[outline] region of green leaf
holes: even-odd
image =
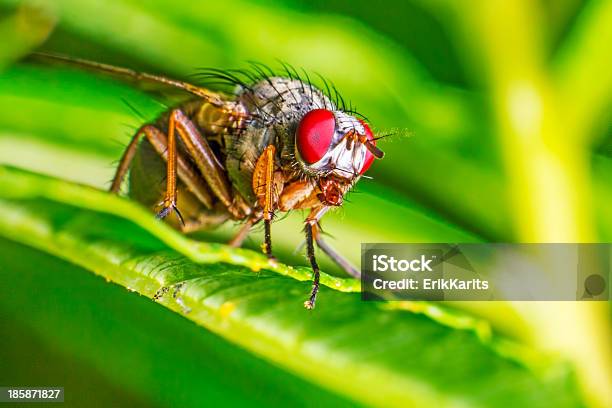
[[[88,188],[6,167],[0,169],[0,235],[67,260],[131,290],[151,298],[233,343],[308,381],[358,402],[381,406],[431,405],[468,406],[498,406],[510,400],[518,406],[581,406],[570,369],[560,361],[552,360],[502,338],[491,335],[485,323],[437,306],[417,302],[392,304],[362,301],[355,291],[358,286],[354,281],[325,275],[318,305],[312,313],[304,309],[302,303],[310,288],[308,269],[283,266],[271,267],[260,253],[193,241],[176,233],[131,202]],[[115,290],[112,284],[100,291]],[[126,309],[125,313],[135,313],[135,309]]]
[[[40,251],[0,238],[0,287],[12,289],[0,297],[1,338],[0,359],[6,369],[0,370],[0,384],[40,384],[63,386],[65,390],[65,406],[115,407],[200,406],[237,406],[266,407],[284,405],[309,407],[312,394],[317,396],[317,405],[324,407],[342,407],[355,406],[349,401],[264,361],[142,296],[134,296],[118,285],[113,285],[81,268]]]

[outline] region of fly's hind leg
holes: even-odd
[[[234,199],[229,180],[224,168],[205,138],[203,137],[198,129],[188,117],[180,109],[176,109],[171,112],[169,121],[168,142],[168,157],[171,157],[171,145],[176,153],[176,148],[175,131],[177,131],[185,148],[191,159],[197,167],[201,176],[214,195],[235,218],[242,219],[244,215],[239,207],[235,206]],[[167,199],[171,202],[176,195],[176,186],[168,183]],[[170,159],[168,163],[170,168]],[[167,172],[170,176],[170,170]]]
[[[243,216],[237,208],[233,207],[233,199],[229,182],[222,166],[219,162],[211,148],[195,126],[180,109],[174,109],[169,115],[167,140],[161,131],[150,124],[142,128],[133,139],[123,155],[110,191],[118,191],[124,177],[135,154],[140,136],[144,134],[154,146],[156,151],[167,160],[167,182],[165,195],[161,204],[163,208],[158,214],[158,218],[163,218],[174,210],[184,225],[182,218],[177,208],[177,166],[179,172],[190,167],[185,160],[179,159],[180,154],[177,148],[177,137],[180,137],[191,159],[197,166],[200,173],[198,176],[192,169],[187,186],[203,178],[211,191],[236,218]],[[208,198],[202,201],[207,207],[212,208],[212,198],[209,192]],[[158,143],[163,139],[167,143]]]
[[[124,178],[136,153],[141,138],[145,137],[154,149],[161,157],[167,161],[169,157],[175,162],[172,168],[168,167],[172,172],[172,177],[174,185],[174,203],[176,203],[176,173],[189,190],[197,199],[209,209],[213,209],[213,199],[210,190],[189,163],[188,159],[184,157],[182,153],[176,151],[176,146],[171,152],[168,139],[164,133],[153,125],[145,125],[139,129],[132,139],[125,151],[121,159],[111,186],[110,191],[114,193],[118,193]],[[159,215],[167,215],[167,212],[163,214],[164,210]],[[165,197],[168,198],[168,189]]]
[[[199,169],[200,173],[215,196],[230,210],[232,206],[232,197],[229,182],[222,166],[206,141],[195,126],[180,109],[174,109],[170,114],[168,124],[167,153],[167,183],[165,196],[161,204],[162,210],[157,214],[158,218],[164,218],[170,211],[175,211],[183,224],[182,217],[177,208],[177,165],[178,161],[177,138],[180,137],[190,157]]]

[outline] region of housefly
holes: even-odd
[[[313,287],[304,307],[314,309],[319,286],[319,268],[315,256],[315,243],[333,260],[350,275],[358,277],[360,272],[322,240],[319,221],[332,208],[341,206],[345,195],[368,169],[375,158],[383,158],[383,153],[376,145],[376,139],[364,118],[346,106],[339,94],[325,82],[325,90],[315,87],[304,73],[304,79],[295,69],[283,64],[284,72],[280,75],[262,65],[255,64],[248,70],[207,70],[200,74],[206,79],[232,86],[234,93],[217,92],[186,82],[89,61],[56,55],[41,54],[36,57],[80,66],[113,75],[144,85],[159,85],[185,93],[189,98],[164,112],[153,122],[142,125],[134,135],[123,153],[112,182],[111,192],[118,193],[125,177],[129,171],[130,196],[150,208],[154,208],[159,218],[165,218],[172,212],[180,222],[173,222],[183,233],[215,227],[229,220],[243,223],[229,245],[240,246],[254,225],[263,222],[264,226],[263,252],[273,261],[271,223],[276,213],[300,209],[309,210],[304,225],[307,255],[313,271]],[[165,184],[158,181],[165,176]]]

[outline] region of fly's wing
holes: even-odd
[[[178,90],[185,93],[197,96],[217,107],[226,107],[228,102],[227,98],[222,94],[182,81],[168,78],[163,76],[139,72],[129,69],[72,57],[57,54],[43,53],[33,53],[27,58],[30,61],[74,66],[115,77],[134,85],[145,91],[166,94],[170,94],[174,93]]]

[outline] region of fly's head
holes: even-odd
[[[238,98],[248,112],[253,114],[254,120],[247,130],[258,136],[243,140],[260,140],[259,146],[266,146],[276,135],[280,136],[283,160],[301,177],[305,177],[316,183],[319,191],[318,197],[322,204],[333,206],[341,206],[345,194],[370,167],[375,158],[383,158],[383,152],[376,147],[376,140],[366,122],[353,116],[346,108],[344,101],[333,87],[333,95],[326,83],[327,93],[313,86],[309,80],[305,81],[288,71],[289,77],[273,76],[263,77],[252,86],[241,86]]]
[[[305,114],[300,120],[295,133],[295,156],[302,172],[317,180],[318,186],[321,192],[318,197],[323,204],[333,206],[338,206],[342,204],[344,195],[364,173],[368,170],[375,158],[383,158],[383,152],[376,147],[376,141],[371,130],[366,122],[339,110],[315,109]]]

